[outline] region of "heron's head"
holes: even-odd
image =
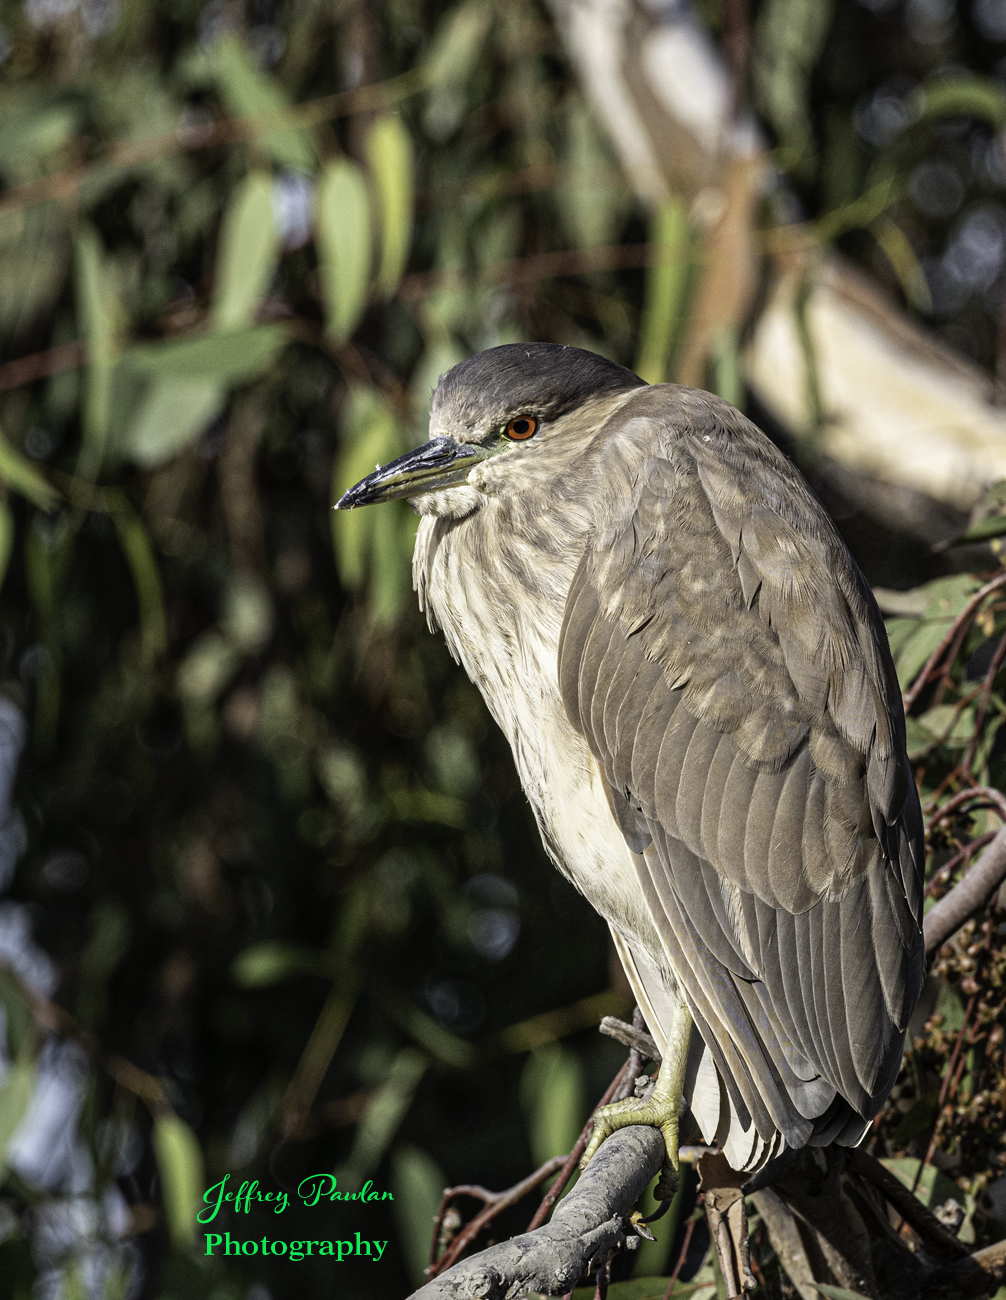
[[[407,497],[422,514],[467,515],[483,498],[490,475],[495,482],[517,481],[546,467],[540,458],[548,444],[554,454],[560,443],[571,459],[578,456],[586,427],[600,422],[620,396],[644,384],[643,380],[622,366],[582,349],[545,343],[523,343],[493,347],[462,362],[441,377],[432,398],[429,441],[375,471],[346,492],[336,504],[338,510]],[[558,466],[550,455],[552,472]]]

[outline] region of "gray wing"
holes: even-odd
[[[897,1077],[906,1023],[920,991],[924,965],[921,919],[922,820],[905,750],[903,711],[884,628],[869,589],[827,517],[794,468],[757,429],[725,403],[693,391],[662,387],[643,391],[630,408],[631,453],[601,438],[593,450],[601,481],[610,474],[632,483],[631,504],[618,492],[580,563],[569,592],[559,649],[560,686],[569,719],[586,738],[603,772],[611,808],[638,860],[637,870],[664,948],[739,1113],[767,1140],[777,1128],[791,1145],[858,1138]]]

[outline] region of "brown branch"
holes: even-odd
[[[664,1162],[664,1144],[658,1129],[636,1125],[618,1131],[606,1140],[567,1197],[560,1203],[548,1224],[482,1251],[459,1263],[415,1292],[415,1300],[498,1300],[534,1291],[558,1296],[571,1290],[584,1275],[604,1266],[612,1252],[624,1246],[628,1237],[636,1235],[627,1217]]]
[[[86,360],[86,346],[81,339],[40,352],[15,359],[0,366],[0,391],[18,388],[39,379],[79,367]]]
[[[638,1053],[643,1061],[648,1060],[659,1062],[661,1058],[661,1053],[655,1041],[650,1034],[613,1016],[605,1016],[600,1021],[599,1032],[616,1040]]]
[[[106,168],[121,170],[176,153],[192,152],[225,144],[249,141],[280,131],[312,126],[339,116],[368,112],[388,106],[424,89],[425,77],[419,70],[412,70],[388,81],[326,96],[302,105],[236,118],[220,118],[209,123],[184,126],[160,135],[116,144],[88,163],[75,165],[37,180],[13,188],[0,195],[0,215],[48,201],[60,201],[73,195],[94,172]]]
[[[970,1254],[969,1248],[952,1234],[920,1200],[892,1173],[878,1160],[860,1148],[852,1148],[848,1155],[848,1163],[851,1170],[873,1184],[927,1245],[937,1254],[945,1258],[962,1259]]]
[[[982,602],[993,592],[1006,586],[1006,574],[1000,574],[974,594],[954,621],[949,631],[934,651],[910,688],[903,697],[904,707],[907,712],[927,683],[929,676],[960,631],[970,620]]]
[[[931,908],[924,918],[923,929],[927,954],[931,954],[950,938],[974,912],[985,906],[1006,875],[1006,827],[1002,827],[979,858],[956,886]]]
[[[688,1220],[681,1249],[673,1271],[670,1277],[668,1286],[663,1300],[670,1300],[676,1287],[677,1281],[685,1262],[697,1219],[694,1213]]]
[[[946,884],[955,869],[964,862],[965,870],[972,855],[994,839],[997,832],[988,832],[968,844],[940,867],[934,876],[927,884],[924,891],[925,896],[931,896],[940,884]]]
[[[515,1204],[564,1164],[568,1157],[561,1155],[550,1159],[523,1180],[502,1192],[496,1193],[477,1185],[461,1185],[445,1189],[440,1209],[435,1220],[430,1265],[427,1272],[430,1277],[435,1277],[451,1266],[478,1235],[499,1213]],[[469,1222],[438,1260],[436,1252],[445,1213],[453,1199],[463,1195],[482,1200],[486,1207]]]
[[[986,806],[995,808],[1001,820],[1006,824],[1006,796],[993,787],[974,786],[966,790],[960,791],[934,812],[926,826],[927,836],[936,824],[963,805],[975,799],[986,800]]]

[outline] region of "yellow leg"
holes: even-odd
[[[631,1097],[602,1107],[595,1114],[592,1136],[580,1163],[581,1170],[585,1167],[605,1139],[618,1129],[635,1124],[651,1125],[660,1129],[664,1139],[666,1155],[665,1166],[677,1173],[680,1113],[692,1024],[691,1017],[684,1001],[679,997],[669,1029],[666,1046],[653,1092],[645,1099]]]

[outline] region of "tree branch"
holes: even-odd
[[[627,1219],[638,1199],[660,1169],[665,1154],[661,1135],[654,1127],[632,1126],[614,1133],[601,1147],[571,1192],[557,1207],[548,1225],[503,1242],[461,1262],[414,1293],[414,1300],[499,1300],[531,1290],[551,1296],[567,1294],[586,1273],[599,1266],[634,1233]]]
[[[956,932],[973,913],[986,904],[1006,876],[1006,826],[999,831],[978,860],[966,873],[960,882],[925,915],[923,927],[927,954],[931,955]]]

